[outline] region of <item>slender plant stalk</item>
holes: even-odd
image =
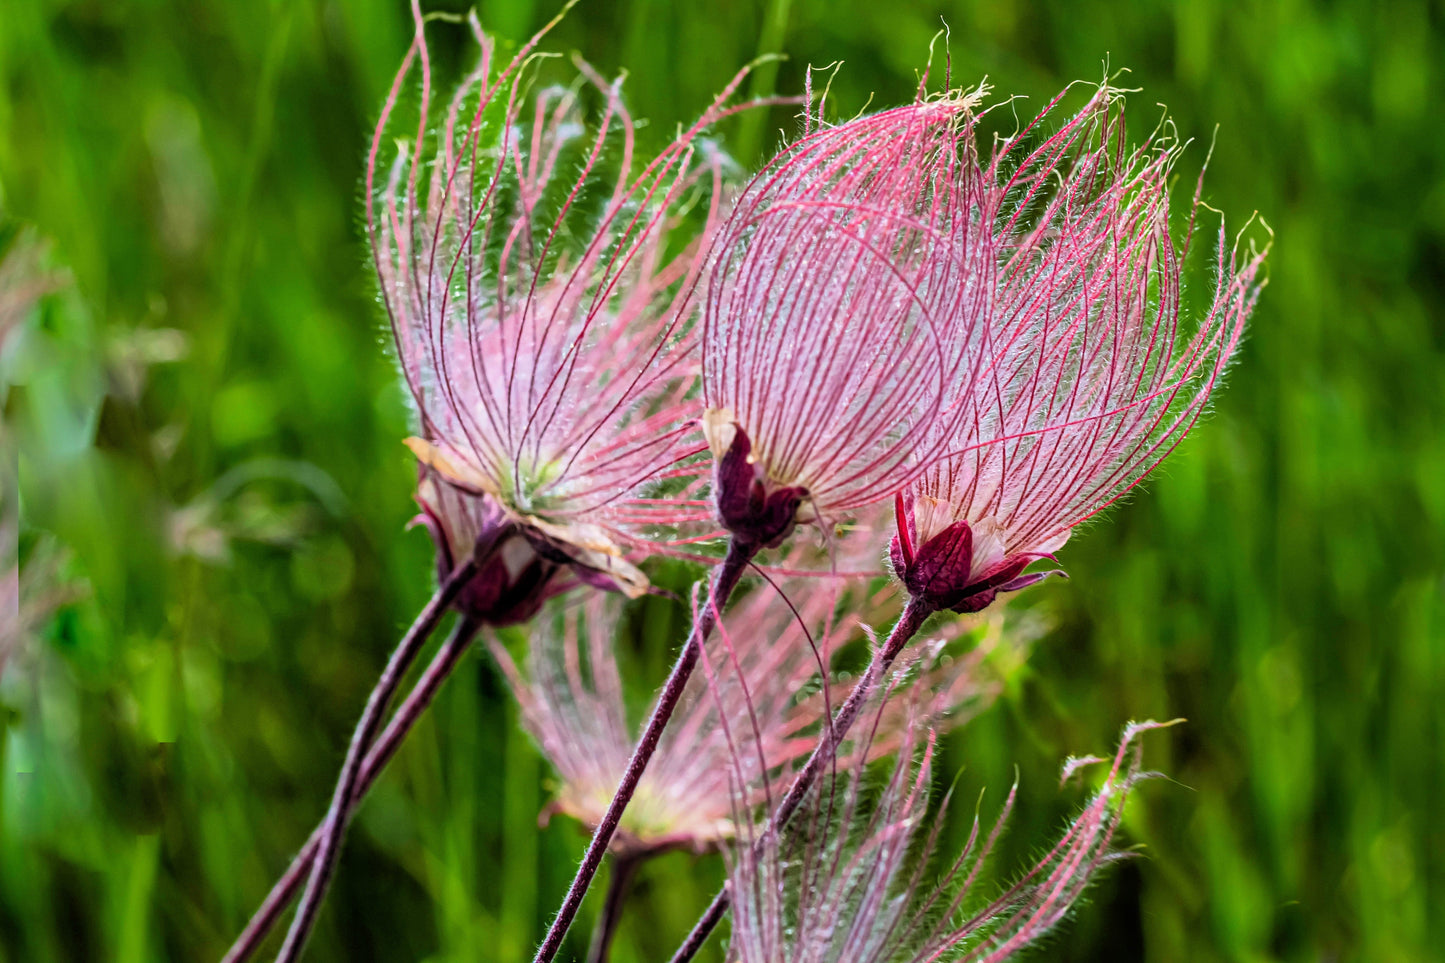
[[[691,960],[699,951],[730,906],[730,883],[726,882],[704,912],[672,958],[672,963],[680,963]]]
[[[594,929],[587,957],[588,963],[606,963],[632,881],[645,858],[645,855],[617,856],[613,861],[604,905]]]
[[[768,833],[782,829],[799,806],[824,766],[832,757],[836,746],[845,736],[905,645],[914,637],[933,610],[925,603],[911,597],[884,644],[876,651],[862,679],[836,713],[831,725],[824,732],[818,745],[796,777],[755,844],[759,847]],[[673,957],[671,963],[688,963],[696,954],[730,906],[730,888],[724,884]]]
[[[476,622],[462,618],[365,757],[352,801],[352,809],[357,806],[394,755],[407,735],[429,706],[442,684],[467,652],[472,638],[479,626]],[[325,827],[324,822],[315,829],[304,846],[272,889],[223,959],[222,963],[244,963],[252,957],[298,892],[309,874]]]
[[[599,821],[591,841],[561,906],[534,958],[533,963],[551,963],[561,948],[562,941],[598,869],[625,810],[697,663],[702,645],[711,633],[717,617],[757,549],[734,538],[730,541],[726,556],[714,571],[708,599],[696,615],[691,631],[667,680],[606,812]]]
[[[387,706],[426,639],[441,621],[451,603],[475,573],[475,561],[471,558],[454,569],[432,597],[395,650],[370,696],[356,728],[332,798],[331,804],[313,860],[310,876],[285,941],[277,958],[277,963],[296,963],[311,931],[334,870],[352,809],[351,805],[366,754],[381,727]]]

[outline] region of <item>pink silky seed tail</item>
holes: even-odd
[[[720,233],[703,319],[703,383],[707,406],[728,412],[748,439],[765,483],[804,490],[814,511],[826,515],[886,498],[907,481],[960,365],[972,334],[974,314],[963,279],[972,251],[968,207],[972,186],[962,174],[964,145],[974,122],[972,96],[953,94],[831,126],[821,123],[777,155],[747,186]]]
[[[1185,263],[1200,201],[1196,190],[1182,240],[1170,234],[1171,180],[1183,146],[1167,121],[1140,147],[1127,147],[1123,93],[1104,85],[1076,112],[1045,133],[1064,97],[1063,93],[980,166],[977,175],[990,221],[983,241],[993,265],[977,380],[959,386],[957,397],[964,411],[944,443],[947,456],[926,467],[907,497],[928,507],[926,527],[915,534],[920,548],[954,522],[973,529],[974,564],[960,570],[958,589],[974,583],[1004,592],[1032,583],[1015,563],[1051,555],[1077,526],[1122,498],[1174,450],[1199,419],[1232,358],[1260,292],[1265,249],[1228,249],[1222,225],[1213,258],[1214,288],[1193,311],[1183,295]]]
[[[735,109],[727,103],[740,78],[653,159],[636,158],[634,126],[617,87],[580,61],[578,71],[602,96],[599,111],[586,116],[576,91],[550,88],[529,92],[537,62],[532,58],[540,33],[509,61],[496,61],[493,46],[472,18],[481,57],[432,120],[430,59],[422,26],[389,94],[367,159],[367,225],[381,291],[424,435],[451,481],[489,494],[515,517],[534,516],[590,545],[600,533],[615,544],[645,543],[653,528],[691,520],[697,513],[645,497],[651,480],[696,452],[687,425],[695,413],[688,391],[697,369],[688,332],[707,243],[719,217],[720,160],[697,147],[706,126]],[[408,75],[421,63],[422,96],[414,141],[399,151],[388,175],[381,174],[383,152]],[[699,239],[678,243],[679,211],[701,193],[709,195]],[[602,210],[579,206],[581,196],[602,190]]]

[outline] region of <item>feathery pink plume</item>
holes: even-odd
[[[799,520],[827,517],[887,498],[914,476],[923,449],[941,444],[933,424],[961,373],[980,291],[969,281],[983,252],[971,214],[978,201],[966,154],[980,91],[926,98],[921,91],[915,103],[832,126],[822,123],[779,153],[747,186],[719,234],[703,318],[704,428],[716,461],[715,499],[720,519],[736,539],[776,546]]]
[[[1002,894],[975,909],[982,872],[1015,800],[1011,791],[996,824],[983,836],[977,818],[965,847],[936,879],[928,879],[944,821],[927,817],[934,737],[916,726],[879,791],[870,789],[862,766],[841,767],[819,782],[808,802],[781,832],[771,831],[759,841],[750,837],[749,800],[737,797],[738,844],[729,853],[733,924],[728,959],[743,963],[892,963],[935,963],[939,961],[1000,961],[1012,958],[1056,927],[1074,906],[1100,868],[1121,856],[1113,842],[1128,794],[1138,782],[1154,774],[1142,772],[1136,734],[1159,723],[1128,726],[1106,781],[1050,851]]]
[[[1201,200],[1196,189],[1187,228],[1178,241],[1170,233],[1170,179],[1182,146],[1166,122],[1139,148],[1127,148],[1122,93],[1106,85],[1055,132],[1039,135],[1064,94],[994,153],[986,171],[992,274],[980,369],[954,400],[962,416],[944,427],[947,456],[933,462],[897,501],[899,531],[892,544],[892,564],[910,592],[942,608],[976,612],[1002,591],[1022,589],[1056,572],[1024,573],[1030,562],[1051,558],[1076,526],[1122,497],[1169,454],[1195,424],[1234,353],[1259,293],[1265,250],[1232,250],[1221,224],[1213,254],[1214,292],[1196,315],[1181,298],[1183,272]]]
[[[415,39],[388,97],[370,149],[366,178],[368,235],[401,366],[417,408],[422,437],[407,440],[423,467],[419,497],[443,567],[475,548],[455,537],[462,532],[506,562],[495,566],[479,556],[479,578],[504,580],[468,594],[473,602],[505,597],[504,603],[472,613],[495,623],[530,615],[558,570],[635,595],[647,590],[647,580],[624,555],[625,548],[642,544],[641,528],[700,514],[688,498],[642,498],[639,489],[698,447],[689,438],[687,395],[696,375],[688,333],[701,261],[718,219],[720,159],[702,149],[701,132],[734,109],[725,105],[743,76],[739,74],[696,122],[646,164],[635,160],[634,126],[617,89],[579,61],[586,86],[529,91],[540,33],[504,64],[472,15],[481,60],[448,99],[439,123],[432,124],[432,71],[421,12],[414,2]],[[413,138],[386,168],[380,156],[406,80],[416,65],[420,73],[420,115]],[[688,206],[701,202],[701,229],[685,245],[674,238]],[[583,98],[592,91],[603,101],[590,127],[584,121]],[[440,490],[447,486],[481,504],[466,505]],[[534,598],[518,604],[524,581]]]

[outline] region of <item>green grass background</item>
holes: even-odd
[[[1445,15],[1439,2],[1011,2],[673,2],[634,0],[578,6],[550,41],[612,72],[625,67],[630,108],[666,134],[758,51],[783,50],[791,59],[757,73],[754,91],[798,91],[803,66],[843,60],[833,96],[849,109],[907,99],[942,17],[950,26],[953,77],[1041,100],[1068,81],[1127,66],[1139,134],[1167,102],[1185,136],[1218,138],[1205,195],[1237,225],[1259,209],[1278,233],[1267,289],[1216,412],[1144,491],[1064,549],[1072,579],[1032,590],[1058,621],[998,706],[948,743],[944,772],[997,797],[1020,767],[1021,803],[999,869],[1016,868],[1080,800],[1053,778],[1065,754],[1107,750],[1128,718],[1188,716],[1189,724],[1148,738],[1148,762],[1178,780],[1148,784],[1132,802],[1125,833],[1147,856],[1114,869],[1041,960],[1445,960],[1445,116]],[[431,590],[430,546],[412,530],[407,422],[358,232],[360,177],[370,125],[411,30],[402,0],[271,3],[9,0],[0,15],[0,180],[10,214],[39,226],[74,283],[44,303],[5,362],[5,416],[19,440],[25,557],[61,553],[61,573],[87,593],[44,624],[0,686],[0,961],[215,960],[324,809],[349,729],[391,645]],[[486,658],[470,658],[364,807],[309,960],[524,960],[560,896],[584,840],[571,821],[537,827],[548,776]],[[618,963],[665,958],[721,875],[716,860],[674,854],[649,867],[618,942]],[[481,20],[501,38],[520,39],[556,12],[554,3],[485,2]],[[732,153],[752,164],[792,123],[784,110],[725,128]],[[644,683],[659,680],[683,626],[662,606],[637,660]]]

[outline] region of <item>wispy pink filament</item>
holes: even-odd
[[[634,127],[617,90],[582,63],[578,68],[603,102],[589,133],[583,121],[582,90],[554,88],[526,93],[538,64],[534,38],[507,64],[497,65],[493,45],[472,19],[481,60],[452,95],[439,125],[431,125],[432,71],[418,10],[416,38],[388,97],[372,143],[367,172],[367,222],[382,292],[405,375],[428,441],[435,445],[443,474],[454,484],[495,497],[513,517],[537,517],[555,525],[598,524],[615,537],[643,524],[699,513],[691,500],[640,500],[637,488],[697,447],[687,436],[692,409],[684,401],[696,368],[687,334],[701,258],[717,222],[719,162],[698,149],[701,131],[733,109],[724,105],[743,75],[736,77],[702,117],[645,165],[636,165]],[[414,139],[383,172],[382,143],[398,107],[404,80],[420,63],[421,109]],[[706,198],[702,227],[686,245],[671,244],[685,203]]]
[[[977,186],[962,155],[974,120],[971,97],[951,95],[816,129],[785,149],[749,184],[720,233],[704,312],[703,381],[707,405],[728,411],[752,442],[755,459],[777,485],[803,487],[818,513],[848,510],[887,497],[906,481],[964,361],[971,327],[959,320],[973,313],[982,250],[972,226]]]
[[[1036,135],[1056,110],[1062,94],[993,157],[986,173],[997,218],[990,237],[997,274],[988,311],[981,370],[959,402],[965,410],[953,431],[950,456],[930,466],[915,486],[916,493],[943,504],[932,528],[957,520],[998,524],[1005,554],[1051,550],[1078,524],[1123,496],[1173,450],[1197,421],[1233,354],[1258,295],[1264,251],[1233,251],[1221,225],[1212,260],[1214,290],[1197,310],[1184,300],[1181,286],[1200,198],[1196,192],[1182,242],[1170,235],[1170,181],[1181,147],[1167,123],[1139,148],[1126,147],[1122,94],[1105,86],[1053,134]]]

